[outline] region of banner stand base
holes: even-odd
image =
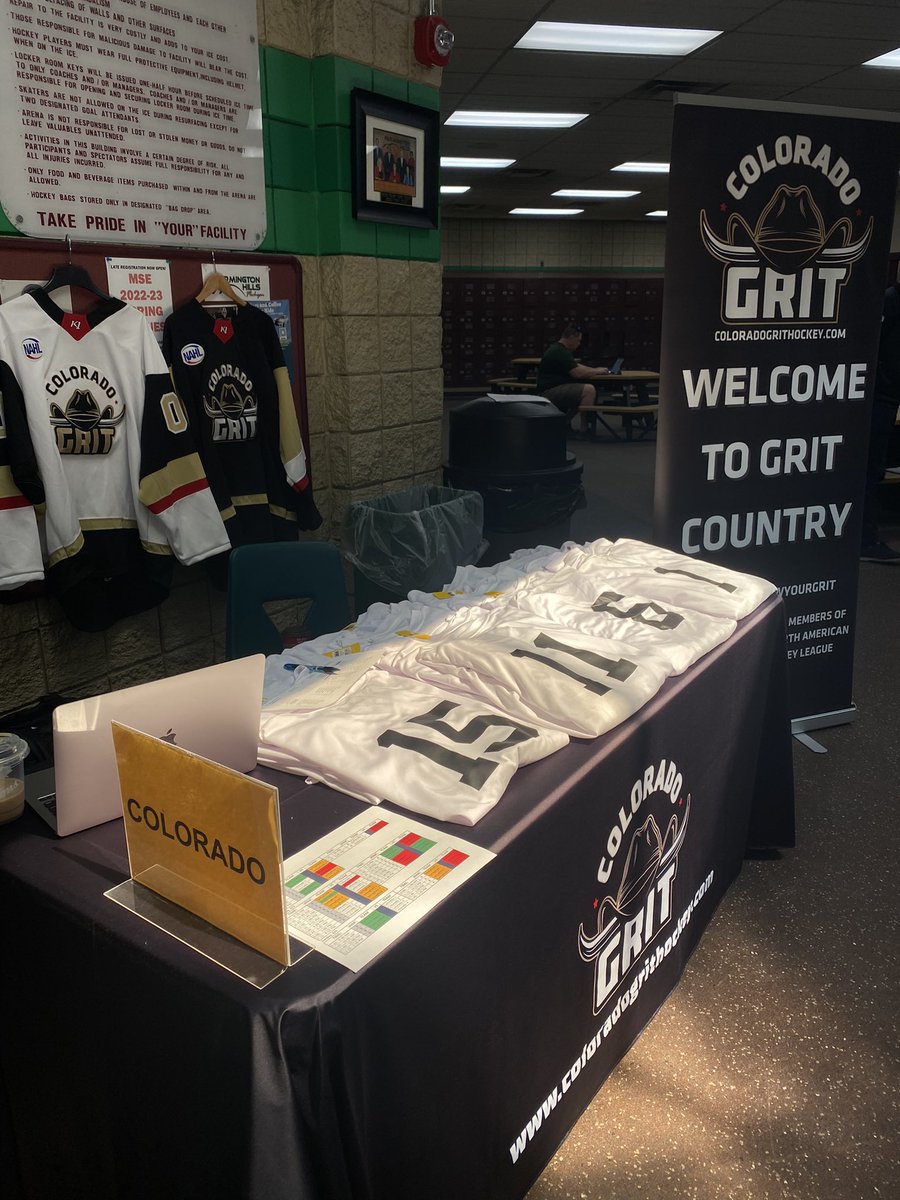
[[[856,704],[852,704],[847,708],[793,719],[791,723],[791,731],[796,740],[815,753],[827,753],[826,747],[808,735],[808,731],[835,726],[852,722],[855,718],[858,710]]]

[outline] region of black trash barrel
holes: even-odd
[[[571,513],[584,505],[583,467],[566,449],[567,417],[550,402],[542,398],[483,397],[459,406],[449,414],[448,462],[444,466],[444,484],[480,493],[484,502],[484,536],[491,545],[479,563],[489,565],[502,560],[516,550],[538,545],[559,545],[569,538]]]

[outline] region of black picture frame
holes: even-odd
[[[351,139],[353,215],[355,219],[431,229],[438,228],[439,176],[439,112],[358,88],[351,92]]]

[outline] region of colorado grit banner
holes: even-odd
[[[792,716],[798,729],[835,723],[852,715],[852,668],[863,495],[873,381],[900,158],[900,126],[889,115],[774,106],[753,101],[679,97],[674,119],[666,259],[655,505],[656,539],[664,545],[774,580],[785,598]]]

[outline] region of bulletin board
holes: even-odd
[[[237,273],[249,280],[258,276],[266,280],[269,300],[258,299],[248,292],[248,302],[256,304],[273,316],[285,356],[311,477],[314,481],[314,465],[311,461],[307,406],[305,355],[303,331],[302,272],[299,262],[291,256],[249,252],[217,252],[211,249],[173,249],[142,245],[107,243],[101,244],[0,236],[0,281],[46,282],[55,268],[69,263],[85,268],[97,287],[141,309],[158,335],[166,315],[198,295],[203,283],[203,266],[212,264],[216,270],[232,276]],[[118,268],[114,273],[115,284],[111,287],[107,259],[156,264],[155,282],[166,276],[169,287],[145,289],[137,278],[141,272],[134,272],[135,284],[129,285],[130,276]],[[158,291],[169,291],[172,298],[158,299]]]

